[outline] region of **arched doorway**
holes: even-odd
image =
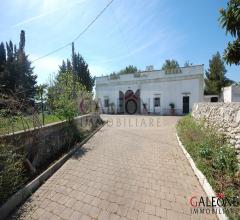
[[[135,93],[131,90],[127,90],[125,93],[124,102],[125,103],[124,106],[125,113],[130,114],[139,114],[140,112],[140,90],[138,89]]]

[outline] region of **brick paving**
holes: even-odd
[[[207,214],[191,215],[189,200],[190,196],[205,196],[205,195],[194,174],[189,164],[178,145],[175,134],[175,125],[178,119],[177,117],[116,116],[103,116],[109,120],[109,123],[103,128],[71,158],[50,178],[12,215],[11,219],[42,219],[91,220],[141,220],[174,219],[216,219],[216,216]]]

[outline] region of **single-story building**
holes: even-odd
[[[107,76],[96,77],[96,97],[98,101],[100,109],[103,113],[128,114],[159,114],[163,115],[172,114],[186,114],[190,112],[194,103],[203,101],[204,87],[204,65],[194,65],[196,66],[191,66],[168,70],[153,70],[148,68],[147,71],[138,72],[129,74],[115,74]]]

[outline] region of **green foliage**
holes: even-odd
[[[227,4],[227,8],[225,9],[221,9],[220,12],[220,16],[219,20],[222,27],[226,29],[226,33],[229,33],[235,38],[237,39],[232,42],[229,42],[227,47],[224,52],[224,58],[227,62],[229,64],[234,64],[239,65],[240,63],[240,1],[238,0],[230,0]]]
[[[1,144],[0,145],[0,206],[25,183],[26,179],[26,174],[25,176],[26,171],[24,167],[24,160],[23,156],[19,154],[14,151],[13,147]]]
[[[35,93],[36,76],[33,73],[33,68],[31,67],[31,63],[28,59],[28,57],[25,53],[25,32],[21,31],[20,37],[19,48],[10,41],[6,44],[6,48],[2,42],[0,45],[0,87],[1,93],[6,95],[13,94],[18,94],[18,98],[30,102],[33,97],[34,97]]]
[[[55,114],[61,119],[65,119],[70,121],[79,114],[79,99],[83,99],[90,98],[91,94],[87,92],[85,87],[77,81],[74,80],[74,78],[73,74],[69,72],[64,72],[66,73],[61,73],[57,76],[53,86],[49,87],[48,92],[48,102],[52,109]]]
[[[76,80],[84,86],[88,92],[91,92],[93,88],[95,80],[96,79],[92,77],[89,70],[88,65],[85,61],[83,57],[78,53],[79,54],[74,54],[74,60],[70,61],[68,58],[65,62],[63,59],[62,65],[59,68],[59,77],[63,72],[63,74],[67,72],[69,73],[73,73],[73,64],[75,68],[74,68],[76,76]]]
[[[218,52],[211,57],[213,58],[209,60],[209,68],[207,72],[206,70],[205,89],[206,94],[220,94],[223,87],[231,85],[234,82],[225,76],[227,71],[225,67],[224,62],[219,52]]]
[[[118,72],[118,74],[125,74],[134,73],[138,72],[138,70],[136,66],[130,65],[128,66],[127,66],[123,69]]]
[[[217,168],[215,169],[219,169],[225,174],[233,174],[237,172],[238,170],[238,162],[236,157],[236,153],[234,148],[226,145],[224,145],[220,147],[220,148],[216,153],[214,158],[213,159],[213,167]]]
[[[136,66],[130,65],[127,66],[123,69],[117,72],[113,72],[109,75],[112,77],[116,77],[116,78],[120,75],[135,73],[139,71]]]
[[[168,60],[170,59],[166,60],[162,67],[162,70],[167,70],[179,68],[179,63],[175,60],[174,59],[170,60]]]
[[[240,171],[236,154],[236,150],[228,144],[227,139],[223,135],[218,133],[214,128],[204,126],[204,122],[198,123],[189,115],[184,117],[180,119],[177,125],[177,132],[184,146],[195,162],[197,166],[203,173],[206,177],[214,189],[216,193],[224,193],[225,196],[236,196],[240,194],[240,182],[238,176]],[[229,212],[227,213],[231,219],[236,219],[240,218],[240,207],[238,207],[236,211],[231,213]]]

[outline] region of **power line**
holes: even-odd
[[[72,39],[74,40],[70,42],[50,52],[32,61],[32,63],[44,58],[61,50],[71,45],[72,45],[73,42],[75,42],[88,30],[97,20],[105,11],[113,2],[115,0],[111,0],[97,15],[82,31],[78,34],[76,38]]]
[[[122,39],[122,41],[127,50],[129,56],[130,54],[133,62],[133,55],[131,54],[129,46],[127,41],[126,40],[126,39],[120,26],[120,24],[116,16],[112,7],[110,7],[111,11],[113,15],[113,17],[117,25],[117,27]]]
[[[65,44],[65,45],[54,50],[36,59],[32,61],[32,63],[44,58],[61,50],[71,45],[71,43],[69,43]]]
[[[94,22],[95,24],[95,22],[104,12],[112,3],[114,0],[111,0],[102,10],[95,18],[94,20],[93,18],[93,21],[89,23],[86,27],[73,41],[74,42],[78,40],[91,26],[91,24],[92,26]]]

